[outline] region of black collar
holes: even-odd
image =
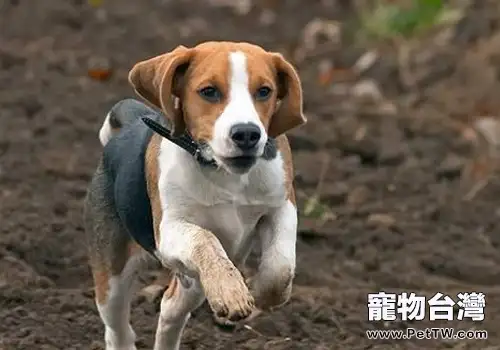
[[[183,149],[193,156],[201,165],[209,167],[217,167],[217,163],[213,160],[208,160],[202,155],[202,151],[200,146],[187,132],[178,137],[173,137],[169,129],[150,118],[145,116],[140,117],[144,123],[152,130],[161,136],[165,138]]]
[[[204,157],[202,153],[202,147],[186,132],[178,137],[173,137],[170,130],[166,127],[146,116],[142,116],[141,119],[150,129],[183,149],[193,156],[198,163],[204,167],[217,168],[218,164],[213,159],[209,160]],[[272,138],[268,138],[267,142],[264,148],[264,151],[261,158],[265,160],[270,160],[276,157],[278,152],[276,139]]]

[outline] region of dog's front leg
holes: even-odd
[[[297,214],[296,207],[288,200],[283,206],[275,210],[263,218],[259,223],[257,230],[261,239],[262,249],[261,261],[257,273],[251,280],[252,291],[254,295],[257,307],[264,310],[280,306],[287,302],[290,298],[293,278],[295,273],[296,255],[297,219]]]
[[[165,218],[160,226],[160,241],[158,245],[159,257],[166,266],[200,282],[201,288],[205,295],[210,306],[215,314],[233,321],[237,321],[247,317],[253,311],[254,300],[245,283],[242,275],[230,260],[219,241],[213,233],[191,223]],[[181,300],[193,300],[183,304],[182,310],[172,307],[165,299],[162,303],[166,308],[160,313],[164,319],[169,321],[159,325],[160,327],[180,329],[178,333],[182,332],[180,325],[185,323],[188,316],[199,304],[199,297],[187,298]],[[176,318],[169,317],[168,313],[172,313],[175,308]],[[183,288],[177,288],[178,292],[184,293]],[[169,292],[163,298],[169,298]],[[180,300],[181,296],[175,295]]]

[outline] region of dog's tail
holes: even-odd
[[[99,138],[103,147],[111,140],[111,138],[115,135],[125,126],[134,122],[141,116],[153,113],[157,113],[153,109],[141,102],[134,99],[124,99],[115,104],[108,113],[102,126],[99,132]]]

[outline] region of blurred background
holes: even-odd
[[[56,0],[36,1],[0,0],[0,349],[103,349],[103,328],[94,305],[92,285],[86,259],[81,215],[83,197],[102,150],[97,135],[108,109],[120,99],[134,95],[127,81],[128,70],[138,61],[170,50],[180,44],[188,46],[210,39],[248,41],[282,53],[298,68],[303,84],[308,125],[289,134],[295,158],[297,192],[300,214],[297,272],[291,303],[271,314],[262,315],[245,326],[228,331],[215,326],[206,305],[194,314],[184,335],[182,349],[301,349],[305,350],[346,349],[500,349],[500,256],[499,252],[500,184],[496,177],[500,126],[497,120],[500,109],[500,2],[493,0],[464,1],[302,0]],[[430,297],[436,293],[481,292],[486,294],[485,321],[480,323],[429,321],[378,323],[368,322],[367,293],[380,292],[416,292]],[[365,338],[365,329],[407,327],[487,328],[490,339],[481,341],[372,341]],[[132,323],[139,336],[138,349],[152,348],[159,301],[142,290],[133,301]],[[155,272],[141,276],[144,286],[155,278]]]

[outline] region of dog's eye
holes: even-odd
[[[268,87],[264,86],[258,89],[255,95],[256,100],[260,101],[264,101],[268,99],[271,95],[272,90]]]
[[[209,86],[203,88],[198,91],[199,95],[206,100],[213,103],[219,102],[222,98],[222,94],[219,89],[213,86]]]

